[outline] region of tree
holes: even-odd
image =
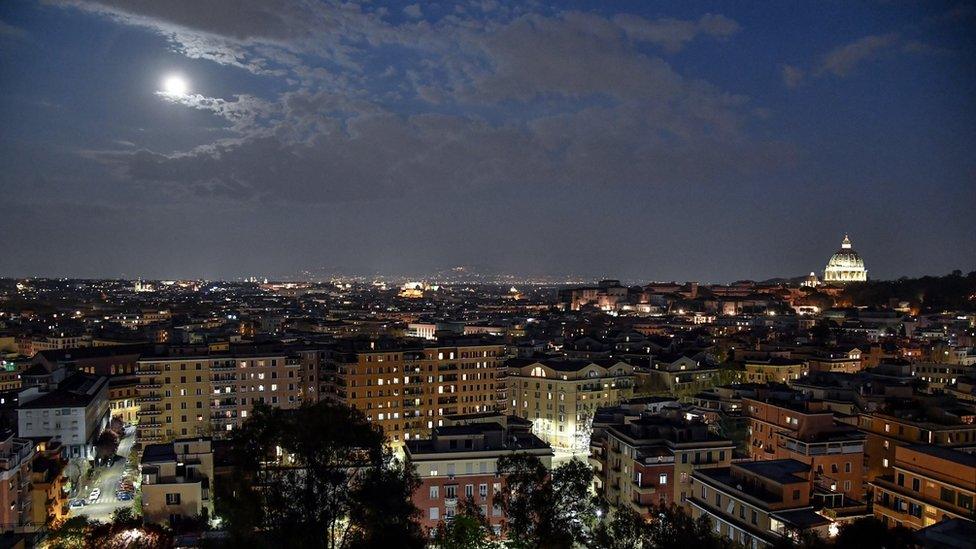
[[[56,528],[49,532],[44,545],[50,549],[80,549],[94,547],[110,549],[160,549],[173,547],[173,539],[171,533],[163,527],[154,524],[144,525],[127,509],[118,509],[113,513],[111,522],[106,523],[90,520],[84,515],[73,517],[64,521]]]
[[[593,537],[590,547],[594,549],[633,549],[642,547],[645,541],[648,524],[641,515],[629,508],[619,508],[612,511],[608,519],[599,523],[594,530]]]
[[[650,509],[650,520],[646,536],[645,543],[659,549],[686,549],[690,547],[706,549],[719,549],[728,547],[732,545],[729,541],[714,535],[710,521],[706,516],[702,516],[697,519],[693,518],[680,508],[673,504],[669,505],[661,503]]]
[[[915,547],[912,531],[902,526],[890,529],[879,520],[872,516],[859,519],[842,525],[833,545],[838,549],[862,549],[868,547],[874,547],[888,549],[909,549]]]
[[[82,473],[83,474],[86,463],[84,459],[76,457],[71,459],[65,468],[65,475],[68,479],[70,483],[70,488],[73,493],[77,491]]]
[[[596,515],[596,505],[589,493],[592,471],[589,466],[576,459],[553,470],[551,474],[537,457],[519,453],[500,458],[498,462],[498,473],[505,478],[505,490],[495,496],[507,516],[506,523],[507,533],[513,547],[538,549],[570,547],[575,543],[586,543]]]
[[[420,486],[420,479],[397,460],[393,460],[389,466],[379,468],[363,476],[352,491],[349,515],[349,521],[352,526],[349,538],[351,547],[357,548],[384,547],[415,548],[420,549],[426,546],[426,540],[417,519],[420,513],[413,503],[412,495]]]
[[[124,437],[125,432],[125,428],[123,420],[118,416],[112,416],[108,428],[113,432],[120,438]]]
[[[460,504],[452,521],[448,522],[443,521],[439,523],[434,538],[434,544],[440,549],[486,549],[491,546],[491,539],[493,535],[488,519],[471,498],[465,498]]]
[[[95,441],[94,445],[96,450],[96,460],[105,460],[114,457],[119,445],[119,436],[114,432],[108,429],[102,431]]]
[[[46,540],[46,546],[50,549],[82,549],[86,547],[85,543],[85,535],[89,525],[89,521],[88,517],[84,515],[69,518],[61,522],[57,527],[50,530]]]
[[[410,497],[418,482],[413,474],[393,459],[384,447],[382,431],[368,421],[362,413],[344,406],[324,401],[292,410],[285,410],[258,405],[232,439],[234,475],[217,493],[217,513],[224,519],[232,541],[255,543],[268,547],[307,547],[341,549],[396,542],[397,547],[414,547],[422,535],[416,520],[418,513]]]

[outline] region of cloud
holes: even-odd
[[[283,2],[270,9],[265,2],[244,0],[237,9],[219,10],[193,2],[105,2],[77,6],[124,24],[143,27],[168,37],[179,52],[289,83],[275,98],[240,94],[228,99],[195,95],[159,98],[223,117],[232,136],[187,150],[163,151],[125,149],[89,153],[127,181],[186,197],[227,196],[241,200],[310,203],[375,200],[412,195],[457,194],[523,186],[548,189],[676,186],[789,168],[795,160],[791,145],[756,138],[749,129],[765,110],[741,95],[728,93],[707,82],[682,75],[663,58],[647,51],[647,43],[673,53],[700,37],[724,40],[739,31],[738,23],[715,13],[688,21],[567,11],[525,13],[487,2],[478,17],[460,14],[403,20],[371,7]]]
[[[412,4],[407,6],[402,10],[404,14],[411,18],[418,19],[422,17],[422,12],[421,8],[419,4]]]
[[[645,18],[628,14],[614,16],[613,21],[622,28],[630,39],[643,42],[649,42],[662,46],[669,52],[676,52],[682,49],[690,42],[701,35],[719,39],[725,39],[738,32],[741,28],[738,23],[724,16],[716,14],[705,14],[696,21],[669,19],[649,20]]]
[[[816,75],[830,74],[840,77],[848,76],[856,67],[865,62],[876,58],[882,53],[895,45],[900,40],[896,33],[866,36],[848,44],[835,48],[825,55],[816,71]]]
[[[232,101],[220,98],[208,97],[198,94],[175,95],[167,92],[159,91],[155,94],[165,101],[200,110],[208,111],[228,121],[231,130],[242,133],[254,133],[266,128],[271,118],[277,110],[277,106],[250,95],[236,95]]]
[[[793,65],[785,64],[781,66],[781,72],[784,84],[789,88],[795,88],[800,85],[805,75],[804,71],[798,67]]]
[[[0,38],[5,37],[15,39],[21,39],[27,37],[27,32],[20,28],[9,24],[3,21],[0,21]]]

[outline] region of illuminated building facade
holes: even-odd
[[[867,272],[863,260],[853,248],[849,238],[846,234],[839,250],[831,256],[825,268],[823,281],[826,283],[838,283],[842,284],[852,282],[862,282],[867,280]]]
[[[506,381],[509,412],[533,422],[533,429],[536,434],[556,448],[580,450],[588,447],[592,420],[598,408],[616,405],[632,397],[635,376],[633,365],[613,359],[588,360],[584,359],[514,359],[509,361]]]
[[[500,379],[504,369],[504,346],[486,342],[479,338],[444,338],[433,344],[420,344],[395,340],[347,340],[339,346],[328,361],[327,373],[333,380],[332,396],[342,403],[363,412],[369,421],[380,424],[391,444],[400,445],[404,441],[428,436],[433,428],[443,426],[445,416],[495,411],[498,407],[504,387]]]

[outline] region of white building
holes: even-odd
[[[19,393],[20,403],[18,410],[18,433],[21,438],[57,438],[63,445],[65,458],[93,459],[93,445],[96,438],[109,423],[109,385],[107,377],[76,373],[63,381],[55,388],[31,387]]]

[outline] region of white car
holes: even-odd
[[[101,492],[100,488],[95,488],[90,494],[88,500],[89,503],[95,503],[99,498],[101,494]]]

